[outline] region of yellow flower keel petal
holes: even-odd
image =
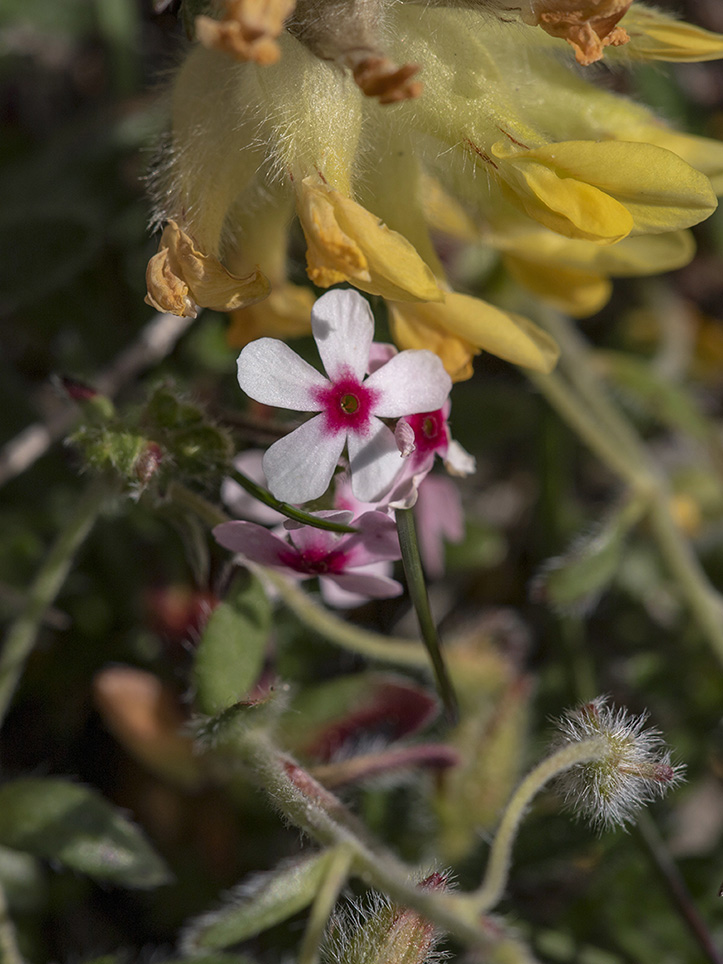
[[[324,288],[346,280],[365,291],[394,300],[440,301],[443,294],[432,272],[411,244],[399,233],[391,230],[374,215],[356,202],[325,184],[315,183],[313,178],[306,178],[302,183],[297,199],[297,208],[307,243],[307,271],[312,281]]]

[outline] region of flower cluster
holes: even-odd
[[[412,507],[438,453],[452,473],[463,476],[475,470],[474,460],[452,438],[448,427],[450,379],[437,355],[420,349],[397,352],[393,346],[373,343],[374,321],[368,303],[354,290],[334,290],[319,298],[312,311],[312,331],[328,377],[321,374],[278,339],[260,338],[245,347],[238,358],[239,385],[250,397],[264,404],[317,414],[269,447],[259,464],[252,452],[238,458],[237,467],[245,467],[281,501],[298,505],[324,496],[334,479],[334,510],[315,513],[318,517],[344,526],[352,522],[358,532],[346,536],[287,521],[276,535],[254,521],[238,521],[220,524],[214,532],[219,543],[252,561],[285,571],[294,578],[319,577],[322,594],[331,605],[353,605],[366,598],[394,596],[402,586],[389,577],[389,562],[401,556],[393,518],[394,509]],[[425,547],[432,574],[441,574],[441,537],[461,538],[462,520],[459,504],[442,486],[425,493],[426,517],[438,517],[442,525],[430,523]],[[250,507],[233,480],[227,480],[223,495],[232,508],[267,524],[281,519],[273,510]],[[334,476],[346,448],[345,471]],[[396,418],[394,430],[385,422]],[[434,505],[445,509],[435,514]]]
[[[694,248],[687,229],[710,215],[723,181],[723,144],[675,132],[645,108],[590,83],[563,60],[593,61],[700,60],[723,57],[723,38],[628,0],[527,0],[514,6],[500,0],[483,0],[470,6],[372,0],[266,0],[227,0],[197,19],[197,39],[175,78],[171,94],[171,131],[155,172],[156,219],[167,226],[148,271],[149,302],[162,309],[187,314],[205,305],[233,312],[230,340],[239,347],[261,334],[292,336],[307,327],[311,293],[288,280],[287,259],[290,220],[295,212],[305,239],[308,277],[322,288],[343,282],[386,299],[394,338],[399,347],[435,350],[454,379],[470,377],[472,357],[482,349],[537,371],[550,371],[557,357],[556,345],[529,320],[452,289],[436,239],[452,238],[496,250],[509,273],[530,290],[577,316],[594,312],[609,298],[611,276],[652,274],[686,264]]]

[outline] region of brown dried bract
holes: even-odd
[[[224,15],[220,21],[207,16],[197,16],[195,23],[197,37],[204,46],[227,53],[241,61],[253,61],[261,65],[271,65],[280,59],[280,50],[275,38],[281,33],[285,21],[295,8],[296,0],[226,0]]]
[[[385,57],[377,55],[368,55],[351,65],[354,79],[365,95],[378,98],[380,104],[390,104],[420,96],[423,88],[421,82],[411,80],[419,72],[419,65],[409,64],[398,66]]]
[[[618,46],[626,44],[630,39],[625,29],[617,25],[619,21],[631,6],[632,0],[544,0],[535,4],[533,0],[532,7],[536,15],[535,20],[548,34],[565,40],[573,47],[577,62],[586,66],[602,59],[604,48],[608,46]]]

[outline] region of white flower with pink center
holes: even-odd
[[[271,446],[264,456],[263,467],[272,495],[285,502],[301,503],[320,497],[326,491],[346,445],[354,495],[363,502],[379,502],[404,467],[393,431],[382,421],[436,410],[444,406],[452,383],[437,355],[425,350],[403,350],[368,375],[374,330],[373,316],[367,302],[354,290],[333,290],[322,296],[312,308],[312,332],[328,378],[304,361],[283,342],[272,338],[261,338],[245,346],[238,359],[239,385],[250,397],[261,403],[293,410],[319,413]]]
[[[287,539],[253,522],[235,521],[223,523],[213,528],[214,537],[222,546],[242,555],[247,560],[285,572],[289,577],[300,580],[318,577],[322,593],[329,604],[342,606],[356,605],[370,598],[386,598],[398,595],[404,590],[400,583],[385,574],[390,560],[398,559],[401,554],[395,525],[392,519],[380,512],[371,511],[365,513],[353,522],[358,532],[342,534],[287,521],[284,527],[289,535]],[[340,524],[349,524],[353,513],[345,511],[325,511],[313,514]]]

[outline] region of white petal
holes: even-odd
[[[329,485],[346,440],[344,433],[330,434],[324,427],[325,419],[317,415],[274,444],[267,451],[263,460],[263,466],[270,490],[276,498],[289,503],[299,504],[319,497],[324,494]]]
[[[322,406],[316,401],[316,391],[328,388],[329,382],[323,375],[302,359],[282,341],[270,338],[261,338],[250,343],[242,351],[238,359],[238,381],[244,392],[256,401],[272,406],[298,411],[320,411]]]
[[[443,406],[451,389],[451,380],[438,356],[426,350],[404,350],[372,374],[364,383],[367,388],[377,390],[381,394],[374,408],[374,414],[383,418],[394,418],[417,413],[436,411]]]
[[[332,381],[344,372],[348,372],[361,381],[366,373],[374,330],[374,320],[368,303],[358,292],[351,290],[332,290],[316,301],[311,313],[312,331],[325,369]]]
[[[455,440],[451,438],[444,460],[445,467],[450,474],[459,477],[465,477],[476,472],[476,459],[471,455]]]
[[[362,502],[375,502],[380,500],[390,487],[403,467],[404,463],[397,447],[394,435],[390,429],[376,418],[372,418],[370,424],[370,432],[363,436],[349,432],[348,449],[353,495]]]

